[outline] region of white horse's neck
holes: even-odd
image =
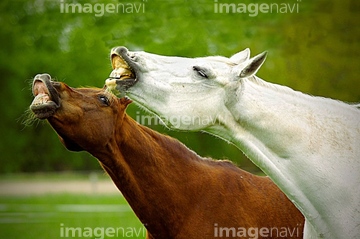
[[[360,146],[360,110],[353,106],[333,100],[320,97],[313,97],[293,90],[289,88],[268,83],[256,77],[242,81],[236,93],[236,98],[228,100],[226,106],[228,111],[218,117],[219,124],[206,130],[211,133],[222,136],[236,145],[266,173],[287,195],[294,202],[317,231],[320,234],[326,238],[340,238],[346,235],[351,237],[358,234],[360,229],[355,229],[360,220],[359,215],[354,208],[360,208]],[[344,231],[335,231],[324,225],[330,225],[334,222],[343,224]],[[353,188],[354,192],[349,195],[349,187]],[[337,175],[337,177],[329,179],[329,175]],[[352,217],[354,221],[347,221]]]

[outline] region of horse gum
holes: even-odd
[[[111,59],[112,63],[112,68],[114,69],[110,76],[116,76],[120,78],[120,80],[121,80],[129,78],[134,77],[132,72],[131,71],[130,67],[126,63],[120,56],[116,55],[111,57],[113,58]]]

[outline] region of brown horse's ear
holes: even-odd
[[[71,151],[75,151],[77,152],[85,150],[80,146],[71,140],[68,139],[64,137],[59,136],[59,138],[62,143],[66,148],[67,149]]]
[[[132,104],[132,100],[126,97],[123,97],[119,99],[121,105],[124,105],[125,109],[131,102]]]

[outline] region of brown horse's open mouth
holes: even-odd
[[[113,70],[110,75],[106,82],[107,87],[112,90],[115,89],[119,91],[122,94],[130,87],[134,85],[138,80],[136,74],[137,65],[136,64],[129,54],[127,49],[124,47],[116,47],[111,50],[110,57],[112,65]]]
[[[32,91],[35,98],[30,106],[30,108],[38,119],[45,119],[51,117],[55,113],[56,109],[60,107],[60,100],[59,95],[55,88],[54,88],[53,84],[57,84],[51,80],[51,76],[47,74],[39,74],[34,77],[32,87]]]

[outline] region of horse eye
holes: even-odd
[[[193,70],[195,70],[198,74],[199,75],[204,78],[208,78],[208,76],[205,72],[204,70],[197,66],[193,66]]]
[[[108,106],[110,105],[110,103],[109,99],[105,96],[104,95],[100,95],[99,98],[100,101],[104,104]]]

